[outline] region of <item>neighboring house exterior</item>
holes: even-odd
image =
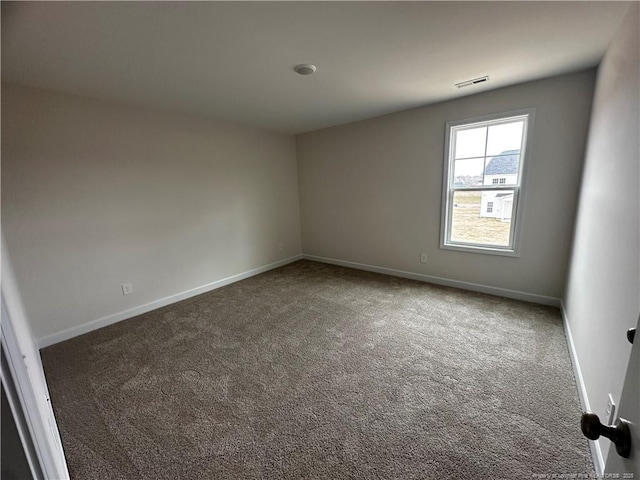
[[[519,150],[507,150],[490,159],[486,166],[483,185],[513,185],[517,182],[519,163]],[[508,191],[504,192],[498,191],[485,191],[482,193],[480,217],[498,218],[502,221],[510,221],[513,209],[513,193]]]

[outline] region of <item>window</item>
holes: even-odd
[[[527,140],[531,138],[535,109],[528,109],[515,112],[447,123],[444,176],[441,248],[516,256],[517,252],[519,228],[523,201],[523,180],[527,156]]]

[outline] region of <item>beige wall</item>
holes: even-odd
[[[640,36],[638,4],[634,4],[613,40],[599,69],[591,122],[570,271],[565,302],[567,314],[591,409],[603,419],[605,415],[608,392],[612,393],[615,401],[619,401],[631,350],[625,336],[626,330],[636,325],[640,311],[640,197],[638,188],[640,177],[640,148],[638,137],[640,130],[640,62],[638,43]],[[599,440],[605,459],[611,443],[605,439]]]
[[[303,252],[308,254],[388,268],[559,298],[563,292],[594,84],[594,71],[590,70],[506,88],[377,118],[305,134],[297,137]],[[529,159],[526,198],[519,258],[443,250],[439,248],[442,182],[444,156],[445,122],[512,110],[533,106],[537,109],[531,155]],[[419,263],[420,253],[428,253],[427,265]]]
[[[295,138],[192,117],[154,111],[11,85],[3,85],[3,135],[2,220],[7,242],[36,337],[41,338],[301,253],[300,220],[304,253],[552,297],[562,297],[594,81],[592,70],[524,84],[298,136],[296,149]],[[534,106],[537,110],[519,259],[439,249],[443,151],[446,121]],[[135,294],[122,296],[120,283],[133,282]],[[420,252],[429,254],[428,264],[419,263]]]
[[[2,225],[17,278],[35,337],[40,338],[301,253],[299,220],[295,141],[293,136],[270,133],[188,116],[151,111],[47,91],[2,85]],[[132,281],[135,293],[123,297],[120,284]]]

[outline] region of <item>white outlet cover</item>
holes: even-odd
[[[133,292],[133,288],[131,283],[122,283],[121,286],[123,295],[127,295]]]

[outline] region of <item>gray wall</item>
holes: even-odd
[[[599,68],[581,191],[565,306],[590,405],[593,411],[604,418],[608,393],[612,393],[615,401],[619,401],[632,346],[625,340],[625,330],[636,325],[640,311],[640,199],[638,186],[640,178],[640,149],[638,137],[640,130],[639,108],[640,104],[639,9],[636,3],[630,11],[612,42]],[[609,440],[599,440],[605,458],[610,445]]]
[[[289,257],[301,253],[295,143],[294,136],[270,133],[189,116],[152,111],[47,91],[2,85],[2,228],[36,339]],[[123,296],[119,285],[133,281],[134,294]]]
[[[401,270],[558,298],[563,294],[594,84],[595,72],[590,70],[519,85],[364,121],[308,133],[297,137],[303,252],[307,254]],[[533,146],[529,160],[525,209],[519,259],[439,249],[442,181],[444,157],[445,122],[516,109],[536,106]],[[429,254],[427,265],[419,263],[420,252]]]

